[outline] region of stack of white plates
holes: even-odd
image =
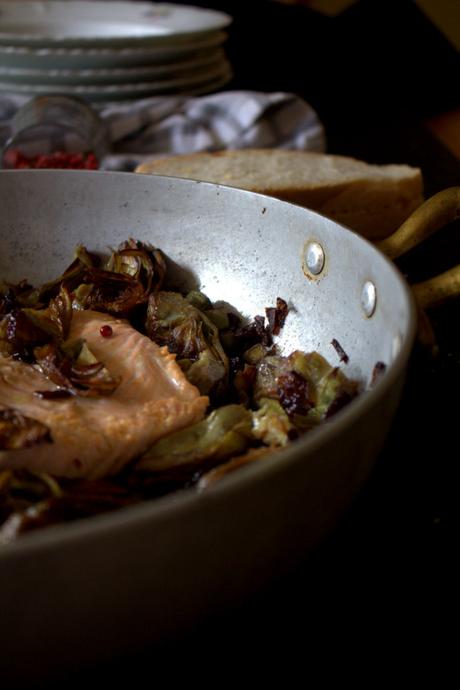
[[[232,77],[231,67],[224,53],[225,30],[232,18],[223,13],[190,6],[158,3],[80,0],[56,1],[50,0],[0,1],[0,92],[36,95],[56,93],[74,95],[99,103],[166,94],[182,94],[197,95],[211,92],[225,85]]]

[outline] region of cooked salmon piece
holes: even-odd
[[[23,468],[32,471],[44,472],[60,477],[94,479],[118,473],[124,466],[146,450],[159,438],[202,419],[209,403],[207,396],[201,396],[197,388],[188,382],[173,355],[136,330],[125,320],[90,310],[73,312],[70,339],[84,338],[98,361],[103,362],[112,376],[120,378],[120,383],[111,395],[95,397],[74,396],[56,399],[42,399],[36,395],[36,391],[52,391],[58,388],[34,366],[0,355],[0,409],[13,409],[48,426],[53,443],[44,443],[16,450],[0,450],[0,468]],[[105,325],[112,327],[111,337],[103,337],[100,330]]]

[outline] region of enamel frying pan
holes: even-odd
[[[248,317],[261,313],[280,296],[288,302],[291,312],[277,344],[285,355],[295,349],[316,350],[338,365],[340,360],[330,341],[336,338],[349,357],[344,373],[361,380],[367,390],[336,416],[278,454],[233,473],[207,492],[186,491],[113,513],[32,533],[0,549],[0,647],[2,651],[2,672],[21,678],[46,676],[47,669],[87,663],[183,632],[204,614],[230,605],[296,564],[333,527],[364,481],[383,443],[397,407],[416,330],[416,312],[413,294],[390,260],[368,242],[334,222],[304,208],[245,191],[187,180],[121,173],[66,171],[1,171],[0,176],[0,275],[3,280],[39,283],[61,273],[79,242],[94,250],[105,250],[130,236],[162,247],[182,287],[200,287],[211,299],[230,303]],[[458,213],[459,191],[449,189],[423,207],[394,237],[380,246],[393,257]],[[414,288],[422,307],[456,289],[456,279],[451,276]],[[386,364],[386,372],[372,385],[372,372],[377,362]],[[30,653],[35,661],[30,667],[23,661]]]

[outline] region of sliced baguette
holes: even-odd
[[[247,149],[235,151],[207,152],[176,156],[145,162],[138,167],[136,172],[189,178],[228,185],[274,196],[315,210],[351,228],[372,240],[383,238],[395,231],[399,226],[423,200],[423,183],[420,169],[402,165],[372,165],[347,157],[309,152],[274,149]]]

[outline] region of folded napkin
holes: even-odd
[[[158,96],[136,101],[101,105],[98,109],[99,115],[107,127],[109,150],[102,162],[102,168],[112,170],[132,170],[141,162],[147,158],[204,151],[249,148],[281,148],[320,151],[325,151],[325,138],[324,129],[314,109],[295,94],[278,92],[266,93],[247,91],[226,91],[199,97],[173,96]],[[0,100],[0,145],[9,137],[9,122],[18,108],[27,101],[23,96],[1,95]]]

